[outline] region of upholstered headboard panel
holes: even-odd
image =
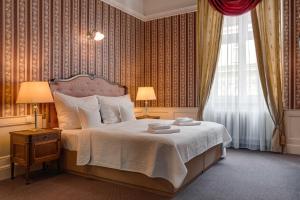
[[[84,97],[93,95],[110,96],[121,96],[127,94],[127,90],[126,86],[122,86],[118,84],[109,81],[101,77],[97,77],[90,75],[77,75],[68,79],[55,79],[50,81],[49,84],[52,92],[58,91],[64,94],[76,97]],[[58,127],[57,115],[54,104],[51,104],[49,112],[49,124],[50,128]]]
[[[89,75],[78,75],[68,79],[63,79],[57,80],[55,79],[50,81],[50,87],[52,91],[52,92],[57,91],[58,91],[67,95],[78,97],[82,97],[94,95],[111,96],[121,96],[127,93],[127,90],[125,86],[123,86],[110,82],[105,79],[100,77],[96,77]]]

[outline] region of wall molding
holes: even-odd
[[[104,2],[124,12],[143,21],[147,20],[146,19],[145,15],[141,13],[129,8],[122,4],[114,0],[102,0],[102,2]]]
[[[189,6],[177,9],[175,9],[163,12],[153,14],[149,15],[147,15],[145,16],[145,20],[143,21],[149,21],[158,19],[163,18],[170,17],[172,16],[184,14],[197,11],[197,5],[193,5],[195,6]]]
[[[114,0],[101,0],[104,2],[122,11],[139,19],[145,22],[148,21],[169,17],[177,15],[184,14],[197,11],[197,5],[189,6],[188,6],[181,8],[170,10],[164,12],[154,13],[155,14],[144,15],[144,14],[129,8],[122,4]]]
[[[1,117],[0,120],[0,128],[5,127],[15,126],[26,125],[34,124],[33,117],[28,115],[29,116],[25,115],[27,116],[17,116],[5,117]]]

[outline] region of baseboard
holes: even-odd
[[[6,156],[4,156],[0,157],[0,181],[3,180],[10,179],[11,175],[10,157],[10,155]],[[19,176],[25,174],[25,169],[17,164],[15,166],[15,176]],[[42,166],[36,165],[34,166],[32,166],[31,171],[35,171],[43,169],[42,168]]]
[[[8,155],[9,156],[4,156],[0,157],[0,180],[2,180],[10,178],[10,156]]]
[[[287,144],[286,147],[286,153],[291,154],[300,155],[300,145]]]

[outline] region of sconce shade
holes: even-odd
[[[99,32],[95,32],[94,39],[95,41],[99,41],[103,39],[104,39],[104,35],[103,34]]]
[[[16,103],[19,104],[31,104],[44,103],[48,103],[53,102],[53,98],[51,92],[48,82],[23,82],[21,84]]]
[[[136,100],[156,100],[156,96],[154,90],[154,88],[152,87],[138,87],[137,96],[136,95]]]

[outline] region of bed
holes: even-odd
[[[223,148],[231,139],[224,126],[210,122],[202,122],[199,127],[180,127],[182,133],[178,134],[170,134],[152,135],[146,132],[147,124],[158,121],[162,123],[169,124],[173,122],[169,120],[137,120],[135,121],[123,122],[116,124],[106,125],[100,128],[92,129],[62,130],[63,154],[62,158],[63,168],[66,172],[90,178],[108,181],[146,190],[163,195],[172,196],[215,163],[222,158]],[[93,95],[110,96],[121,96],[127,94],[127,88],[118,84],[110,82],[100,77],[96,77],[87,75],[78,75],[69,79],[59,80],[51,80],[50,85],[52,91],[58,91],[67,95],[78,97],[84,97]],[[58,127],[57,115],[54,104],[50,106],[50,127]]]

